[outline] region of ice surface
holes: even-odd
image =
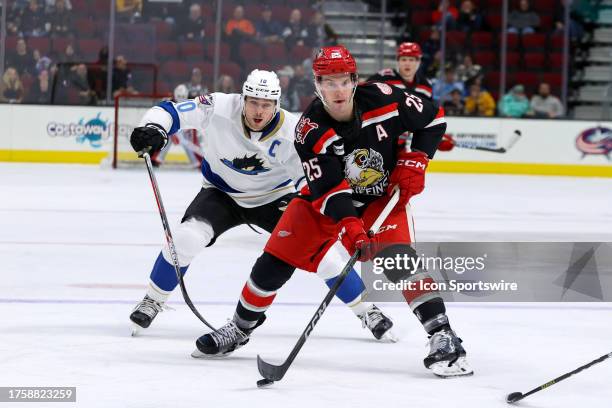
[[[225,360],[204,361],[190,358],[195,339],[207,329],[192,315],[177,292],[170,303],[177,310],[162,313],[151,328],[135,339],[130,336],[129,312],[143,295],[148,275],[164,237],[145,169],[112,171],[89,166],[0,164],[0,386],[77,386],[77,404],[35,404],[39,406],[120,407],[224,407],[235,406],[298,407],[503,407],[507,392],[526,391],[612,350],[611,304],[447,304],[452,324],[464,341],[475,376],[442,381],[423,368],[426,335],[405,304],[381,305],[394,319],[402,340],[395,344],[378,344],[343,305],[333,302],[283,381],[265,389],[257,389],[256,354],[279,363],[287,354],[327,290],[317,277],[298,271],[278,295],[265,325],[259,328],[249,344]],[[429,174],[426,192],[412,203],[419,241],[485,240],[490,241],[612,241],[612,181],[606,179]],[[200,311],[217,326],[231,316],[240,290],[267,237],[245,228],[231,230],[194,260],[186,281]],[[609,407],[612,400],[612,362],[607,361],[519,403],[526,407]],[[200,185],[199,174],[165,171],[158,178],[171,223],[176,224]],[[0,402],[0,407],[24,405]]]

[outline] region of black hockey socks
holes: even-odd
[[[392,282],[397,283],[401,281],[406,281],[411,283],[411,287],[404,290],[402,293],[407,303],[422,324],[426,332],[430,335],[443,329],[450,328],[449,320],[445,313],[446,311],[444,303],[438,291],[432,289],[432,285],[435,281],[426,271],[420,270],[408,269],[395,269],[384,272],[386,277]],[[410,251],[407,245],[394,245],[387,248],[379,253],[378,257],[393,257],[399,254],[405,254],[409,256],[414,251]]]

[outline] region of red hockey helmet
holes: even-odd
[[[398,59],[403,56],[413,57],[417,57],[419,58],[423,56],[422,51],[420,46],[416,43],[408,42],[404,42],[399,45],[397,49],[396,58]]]
[[[313,68],[314,76],[317,77],[324,75],[329,75],[343,73],[356,74],[357,68],[355,60],[348,50],[343,45],[322,47],[317,54],[313,62]]]

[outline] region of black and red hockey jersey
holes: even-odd
[[[423,96],[431,100],[432,98],[432,83],[425,76],[418,72],[417,72],[413,81],[409,82],[405,81],[395,69],[388,68],[380,71],[367,79],[368,82],[374,81],[379,82],[384,82],[390,85],[392,85],[404,90],[411,91]]]
[[[389,176],[395,167],[397,153],[404,145],[404,140],[399,137],[406,132],[413,132],[410,149],[422,151],[432,158],[446,129],[446,123],[443,110],[435,103],[417,95],[380,82],[369,82],[358,86],[354,95],[355,117],[351,122],[336,122],[326,111],[320,99],[315,99],[306,109],[296,127],[295,146],[304,168],[309,190],[307,197],[318,211],[337,220],[358,214],[356,207],[363,207],[386,193]]]

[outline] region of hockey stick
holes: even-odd
[[[609,358],[612,358],[612,353],[609,353],[598,358],[594,360],[589,363],[582,366],[551,381],[536,388],[524,394],[520,392],[514,392],[507,395],[506,399],[507,403],[511,404],[521,400],[525,398],[530,395],[549,387],[577,373],[603,361]]]
[[[507,149],[503,147],[497,148],[491,148],[482,146],[478,146],[469,144],[462,144],[458,143],[454,145],[456,146],[454,147],[459,148],[477,150],[490,152],[499,153],[504,153],[508,150]]]
[[[180,286],[184,301],[199,320],[211,329],[216,332],[216,329],[204,319],[193,304],[187,292],[179,264],[177,255],[168,221],[157,182],[154,174],[150,156],[148,152],[145,152],[138,155],[144,158],[152,187],[161,219],[166,239],[173,264]]]
[[[460,148],[476,150],[492,152],[497,153],[506,153],[509,149],[513,147],[522,135],[521,131],[517,129],[513,133],[513,135],[506,147],[492,148],[471,144],[463,143],[455,143],[455,147]]]
[[[273,383],[282,379],[299,352],[335,295],[348,274],[360,256],[361,251],[359,248],[351,257],[339,275],[306,327],[287,358],[282,365],[273,365],[265,361],[258,355],[257,360],[259,373],[265,378],[256,382],[259,388]],[[379,229],[399,200],[399,190],[397,186],[391,198],[373,224],[369,230],[368,235],[372,235]]]

